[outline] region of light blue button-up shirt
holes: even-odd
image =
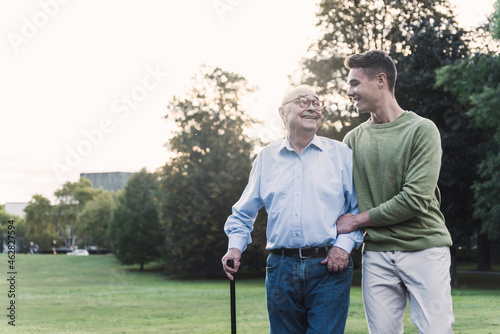
[[[346,213],[359,214],[357,199],[354,188],[352,171],[353,167],[352,152],[345,144],[323,137],[314,136],[311,142],[299,156],[291,146],[288,138],[274,143],[264,148],[254,161],[247,185],[241,197],[232,209],[232,214],[228,217],[224,229],[229,238],[229,248],[236,248],[243,252],[252,240],[250,235],[259,209],[264,206],[268,214],[266,249],[297,248],[331,245],[339,247],[350,253],[354,247],[359,247],[363,240],[362,232],[357,230],[350,233],[337,235],[336,224],[338,217]]]

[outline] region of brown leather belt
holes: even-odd
[[[320,247],[301,248],[295,249],[274,249],[270,250],[270,254],[279,255],[291,257],[305,258],[326,257],[331,246],[324,246]]]

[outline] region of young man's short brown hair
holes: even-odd
[[[371,78],[374,77],[380,73],[384,73],[386,75],[388,84],[389,91],[394,93],[397,76],[397,71],[393,60],[388,54],[380,50],[372,50],[359,54],[355,54],[350,56],[345,59],[344,64],[348,69],[357,68],[362,68],[365,74]]]

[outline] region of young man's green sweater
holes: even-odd
[[[439,131],[433,122],[406,110],[400,117],[390,123],[374,124],[370,119],[347,134],[343,141],[353,150],[354,168],[354,182],[358,198],[360,213],[369,210],[369,216],[374,226],[365,228],[364,251],[415,251],[434,247],[451,246],[452,242],[451,237],[445,225],[444,218],[440,210],[440,194],[437,184],[441,163],[441,144]]]

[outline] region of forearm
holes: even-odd
[[[353,231],[364,227],[373,226],[373,224],[371,220],[370,219],[369,210],[361,213],[357,215],[352,215],[351,227]]]
[[[364,227],[373,226],[372,220],[371,222],[368,210],[357,215],[347,214],[340,217],[337,221],[337,234],[348,233],[360,229]]]

